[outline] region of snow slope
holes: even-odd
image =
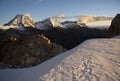
[[[78,46],[71,50],[61,54],[39,65],[34,67],[21,69],[6,69],[0,70],[0,81],[120,81],[120,39],[92,39],[84,42]]]
[[[118,35],[112,38],[118,38],[119,40],[120,36],[120,35]]]

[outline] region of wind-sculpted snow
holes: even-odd
[[[47,73],[41,77],[42,80],[49,81],[119,81],[120,79],[120,40],[110,39],[103,39],[99,40],[91,40],[84,42],[82,48],[77,48],[77,50],[71,55],[64,60],[58,65],[54,68],[49,71],[49,73]]]
[[[46,62],[35,67],[22,69],[8,69],[0,70],[0,81],[120,81],[120,39],[91,39],[93,40],[88,40],[84,42],[80,45],[69,51],[61,54],[47,61]]]

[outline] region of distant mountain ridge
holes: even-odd
[[[86,27],[88,26],[84,23],[80,23],[79,21],[70,21],[60,22],[57,18],[51,17],[44,20],[43,21],[35,22],[36,21],[32,19],[29,14],[17,14],[11,21],[3,25],[6,26],[7,29],[10,28],[17,28],[21,30],[24,30],[25,27],[32,27],[38,29],[44,30],[45,29],[49,29],[55,27],[67,28],[76,27],[74,28],[79,27]],[[7,28],[8,25],[10,27]],[[0,28],[1,30],[1,26]]]
[[[37,22],[35,27],[38,29],[43,29],[41,30],[47,29],[51,29],[49,28],[55,27],[68,28],[73,28],[82,27],[86,27],[88,26],[84,23],[83,23],[76,21],[67,21],[61,22],[57,19],[52,17],[50,18],[48,18],[42,21],[38,22]]]

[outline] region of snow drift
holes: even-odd
[[[0,70],[0,81],[120,81],[120,39],[91,39],[93,40],[88,40],[84,42],[78,46],[71,50],[61,54],[39,65],[34,67],[21,69],[6,69]]]

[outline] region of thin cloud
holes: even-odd
[[[95,17],[96,16],[83,15],[79,15],[81,16],[76,16],[74,17],[78,19],[77,20],[84,23],[89,22],[101,21],[106,20],[112,20],[114,18],[112,17],[101,16]]]
[[[53,17],[55,18],[60,19],[64,19],[69,17],[64,14],[60,14],[55,16]]]

